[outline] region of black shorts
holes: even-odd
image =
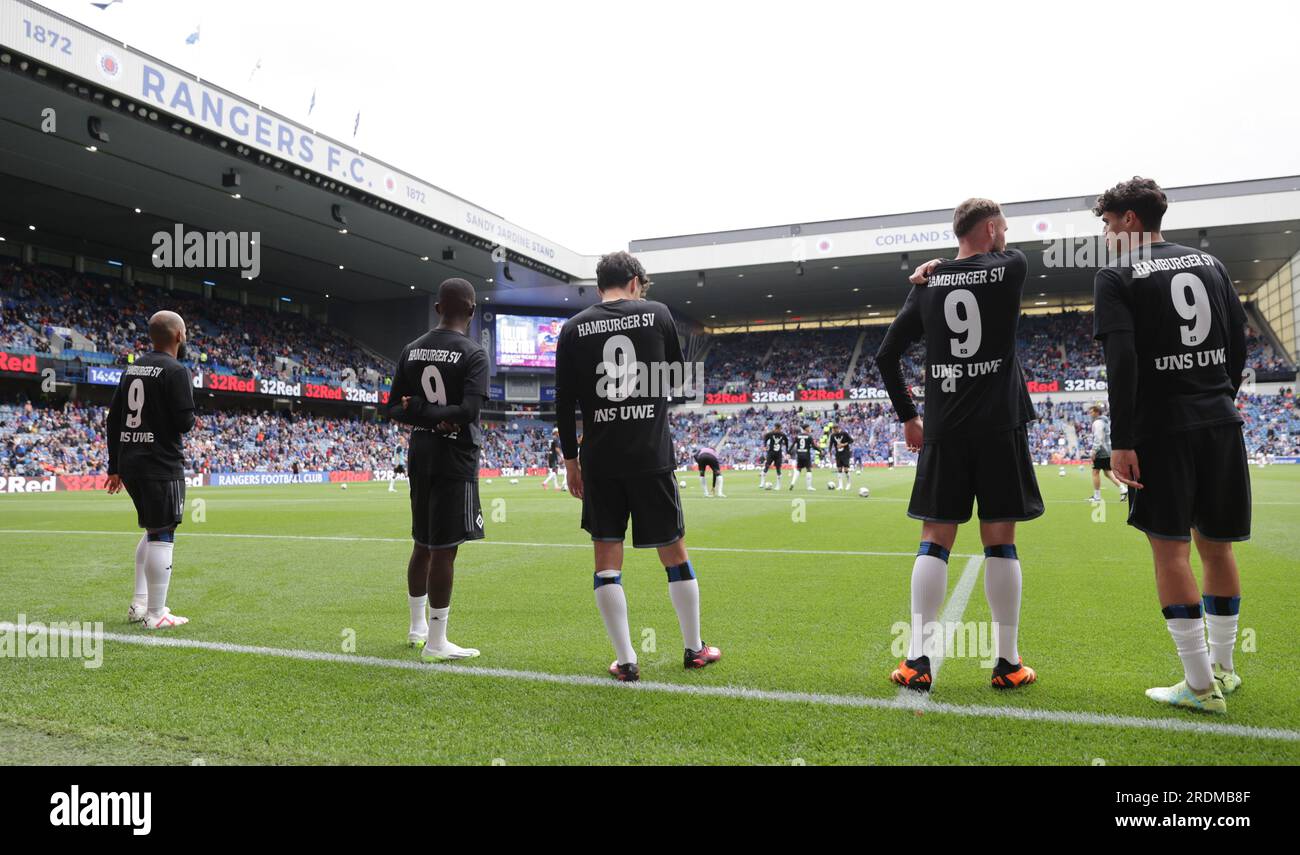
[[[457,546],[466,541],[482,539],[484,535],[484,521],[480,504],[477,481],[445,479],[426,474],[417,474],[410,479],[412,523],[412,538],[417,545],[438,549]]]
[[[796,456],[796,470],[812,470],[812,466],[811,453],[798,453]]]
[[[1217,541],[1242,541],[1250,538],[1252,503],[1248,460],[1240,423],[1231,423],[1187,431],[1170,432],[1138,444],[1136,449],[1142,490],[1129,489],[1129,524],[1156,538],[1187,541],[1193,527],[1206,539]]]
[[[851,453],[847,451],[837,451],[835,454],[835,465],[837,469],[844,469],[851,468]]]
[[[405,466],[402,464],[397,464],[394,468],[393,472],[395,476],[396,475],[405,474],[406,472]]]
[[[123,478],[123,484],[136,509],[139,527],[150,530],[169,529],[179,525],[183,520],[186,487],[184,479],[166,480]]]
[[[1111,467],[1109,454],[1106,456],[1095,456],[1093,459],[1093,469],[1096,471],[1110,471]]]
[[[773,466],[779,471],[783,464],[782,454],[779,452],[771,452],[769,451],[766,456],[764,466],[764,471]]]
[[[682,510],[675,473],[668,472],[620,478],[594,478],[583,474],[582,528],[590,534],[593,541],[622,542],[625,538],[629,515],[632,522],[633,546],[639,548],[666,546],[681,539],[685,532]]]
[[[553,471],[558,471],[559,467],[559,462],[557,458],[553,457],[548,457],[547,464],[547,468]]]
[[[970,520],[973,502],[978,498],[978,517],[981,522],[1027,521],[1042,515],[1044,509],[1030,455],[1026,429],[1022,426],[1005,432],[966,437],[954,436],[924,443],[919,455],[908,515],[925,521],[945,523],[964,523]]]
[[[696,458],[696,463],[701,475],[708,469],[712,469],[716,476],[720,473],[720,462],[715,456],[701,456]]]

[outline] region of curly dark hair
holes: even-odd
[[[645,279],[646,274],[643,266],[634,256],[625,251],[617,251],[602,256],[597,265],[596,272],[598,290],[604,291],[611,287],[621,287],[625,285],[631,280],[638,277]]]
[[[1160,230],[1163,217],[1168,207],[1168,201],[1165,193],[1153,179],[1135,176],[1130,180],[1122,182],[1107,190],[1098,197],[1092,211],[1096,217],[1108,212],[1122,215],[1125,211],[1131,211],[1137,216],[1145,230],[1155,232]]]

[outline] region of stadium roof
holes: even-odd
[[[907,294],[906,271],[932,257],[950,257],[957,243],[951,232],[951,209],[632,241],[631,247],[652,274],[656,296],[708,325],[777,324],[799,317],[892,315]],[[1163,233],[1169,240],[1206,249],[1223,260],[1241,293],[1249,294],[1300,249],[1300,176],[1165,189],[1171,202]],[[1009,221],[1008,243],[1024,250],[1030,259],[1030,280],[1025,293],[1027,307],[1041,302],[1050,307],[1091,301],[1093,267],[1047,267],[1043,253],[1053,242],[1070,238],[1096,238],[1100,222],[1090,213],[1095,195],[1002,204]]]
[[[202,274],[223,286],[314,295],[355,302],[400,298],[456,275],[468,277],[490,304],[567,311],[592,302],[595,258],[574,253],[445,191],[25,0],[0,1],[0,199],[0,236],[149,269],[153,235],[178,223],[199,230],[261,232],[262,274],[254,284],[241,283],[235,271]],[[950,210],[940,210],[632,241],[630,245],[657,283],[653,295],[704,326],[781,323],[799,318],[889,318],[907,293],[902,268],[951,251]],[[1195,246],[1204,238],[1248,294],[1300,248],[1300,176],[1171,189],[1166,235]],[[1098,233],[1089,196],[1005,204],[1013,242],[1032,258],[1026,305],[1058,306],[1090,301],[1092,273],[1088,268],[1048,269],[1041,258],[1044,238]],[[23,17],[56,22],[72,38],[71,54],[24,36]],[[109,141],[92,139],[88,121],[97,118]],[[238,189],[222,186],[231,169],[241,178]],[[45,109],[53,108],[58,127],[48,128]],[[334,216],[335,205],[346,220],[346,236]]]

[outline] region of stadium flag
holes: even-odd
[[[255,75],[260,69],[262,64],[262,60],[259,56],[250,74],[249,80],[250,84]]]
[[[309,106],[308,115],[310,116],[314,110],[317,94],[317,90],[314,87]]]
[[[107,10],[111,6],[123,1],[121,0],[108,0],[108,2],[92,2],[91,5],[103,11]]]
[[[196,27],[195,31],[188,36],[184,42],[188,45],[193,45],[199,42],[201,31],[201,25],[197,26]]]
[[[354,128],[353,137],[356,137],[359,126],[361,116],[361,112],[358,111],[354,123]]]

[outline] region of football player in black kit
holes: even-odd
[[[548,474],[542,483],[543,489],[548,489],[553,484],[557,490],[564,491],[566,486],[563,469],[561,465],[562,451],[559,440],[559,433],[558,429],[553,428],[547,451],[547,462]]]
[[[922,541],[914,564],[911,586],[912,631],[908,655],[891,674],[891,680],[909,689],[928,692],[934,679],[929,653],[941,652],[945,634],[935,623],[947,589],[947,560],[960,524],[969,521],[976,498],[985,557],[985,590],[996,629],[996,658],[991,684],[998,688],[1014,688],[1034,683],[1037,674],[1020,661],[1017,636],[1021,594],[1021,569],[1015,545],[1015,523],[1039,517],[1044,512],[1029,452],[1026,423],[1036,418],[1015,348],[1027,259],[1021,251],[1005,249],[1007,223],[995,201],[970,198],[955,209],[953,230],[960,243],[956,261],[935,260],[919,267],[912,280],[915,284],[877,352],[877,365],[910,449],[920,449],[908,515],[922,521]],[[899,360],[908,346],[923,337],[926,342],[925,419],[919,416],[903,377]]]
[[[832,422],[830,424],[829,445],[834,454],[834,460],[837,473],[837,488],[842,491],[851,488],[852,470],[852,448],[853,438],[848,432],[838,427]]]
[[[1103,221],[1107,241],[1119,255],[1117,262],[1098,271],[1094,281],[1095,335],[1104,344],[1111,418],[1111,469],[1130,489],[1128,523],[1147,534],[1153,554],[1158,595],[1166,623],[1184,667],[1185,679],[1174,686],[1147,689],[1147,696],[1160,703],[1211,713],[1226,713],[1226,697],[1242,683],[1233,666],[1241,589],[1232,543],[1250,537],[1251,493],[1248,462],[1235,397],[1242,383],[1246,354],[1245,315],[1225,265],[1205,252],[1165,241],[1160,231],[1168,200],[1154,180],[1136,177],[1102,193],[1093,210]],[[1203,567],[1204,594],[1199,591],[1190,564],[1190,542],[1194,539]]]
[[[171,575],[175,531],[183,517],[185,501],[184,461],[182,439],[196,424],[192,379],[188,370],[179,360],[185,358],[186,327],[180,315],[170,311],[159,311],[148,320],[148,334],[154,350],[139,357],[123,371],[109,409],[106,427],[109,456],[107,491],[112,495],[125,488],[136,508],[138,525],[146,531],[135,549],[135,590],[127,618],[153,631],[187,624],[188,618],[172,614],[166,605]]]
[[[768,485],[767,480],[767,472],[770,467],[775,467],[776,473],[775,488],[779,490],[781,486],[781,476],[784,454],[788,453],[789,445],[788,437],[779,423],[772,423],[762,439],[765,451],[764,465],[760,478],[760,489],[766,489]]]
[[[675,324],[666,305],[644,299],[649,282],[641,263],[625,251],[602,256],[596,271],[601,301],[565,322],[557,347],[557,419],[570,493],[582,501],[582,526],[593,540],[595,599],[617,656],[608,672],[622,682],[639,680],[639,669],[628,626],[627,605],[621,581],[623,545],[630,516],[634,548],[656,548],[667,575],[669,593],[684,640],[684,667],[698,669],[719,660],[722,651],[703,642],[700,635],[699,592],[695,572],[683,541],[685,531],[667,415],[670,391],[683,383],[685,365]],[[581,405],[584,429],[580,462],[574,406]]]
[[[793,490],[797,482],[798,472],[803,471],[805,474],[807,490],[814,491],[813,480],[813,461],[812,456],[814,452],[820,452],[820,447],[810,432],[807,424],[800,424],[799,433],[795,436],[793,447],[796,458],[796,472],[792,475],[789,489]]]
[[[414,549],[408,564],[408,596],[411,620],[408,641],[429,662],[478,657],[478,649],[460,647],[446,639],[457,547],[465,541],[483,539],[484,531],[477,482],[481,443],[480,409],[488,394],[488,361],[484,349],[467,334],[476,296],[472,285],[464,279],[452,278],[440,284],[435,307],[440,317],[439,325],[405,347],[397,365],[386,413],[391,419],[412,426],[408,457]]]

